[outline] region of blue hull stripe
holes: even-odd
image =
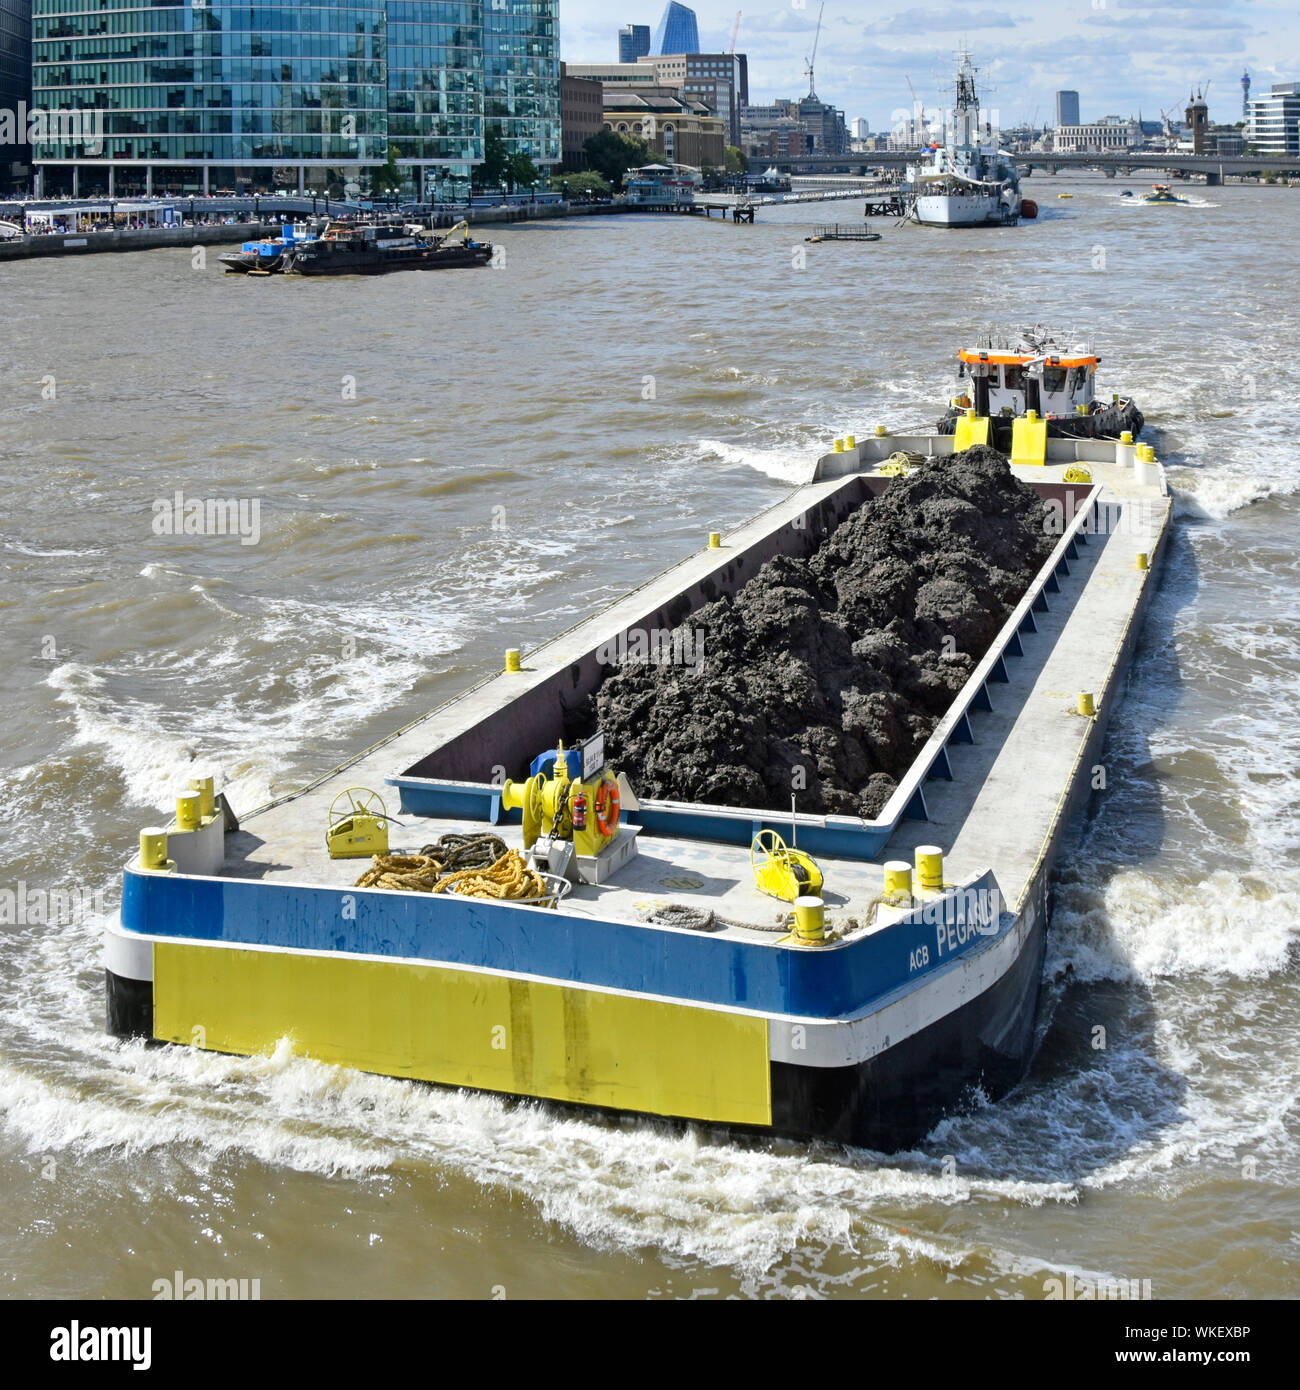
[[[833,1018],[859,1013],[874,1000],[908,982],[919,982],[934,968],[989,941],[977,931],[913,918],[842,945],[819,949],[787,948],[475,900],[376,890],[350,890],[125,871],[121,919],[124,930],[163,937],[422,959],[777,1014]],[[923,956],[927,966],[911,968]],[[1001,931],[1011,920],[1003,913]]]

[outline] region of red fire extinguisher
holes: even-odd
[[[585,830],[587,825],[587,816],[588,806],[586,794],[580,784],[570,797],[570,810],[574,832]]]

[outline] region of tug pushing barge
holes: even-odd
[[[180,794],[173,824],[141,833],[141,854],[126,867],[121,918],[105,935],[109,1031],[243,1055],[269,1052],[285,1037],[300,1055],[381,1074],[756,1132],[839,1141],[889,1151],[917,1143],[942,1116],[980,1096],[993,1100],[1021,1080],[1032,1056],[1053,869],[1069,816],[1085,798],[1165,549],[1171,501],[1150,447],[1089,439],[1049,439],[1021,427],[1012,472],[1036,491],[1053,526],[1031,581],[875,816],[779,810],[638,796],[638,767],[610,767],[600,731],[567,748],[564,737],[618,659],[654,633],[689,632],[691,615],[723,595],[735,595],[775,556],[811,556],[841,524],[909,473],[945,467],[960,438],[925,434],[837,440],[804,487],[567,632],[528,653],[507,652],[506,668],[313,785],[236,819],[207,778]]]

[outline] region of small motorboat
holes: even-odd
[[[1175,195],[1168,184],[1153,184],[1152,192],[1143,196],[1142,201],[1147,204],[1158,205],[1188,205],[1189,200]]]

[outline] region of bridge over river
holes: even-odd
[[[1300,156],[1228,156],[1137,151],[1108,154],[1025,151],[1010,155],[1019,169],[1028,174],[1037,169],[1053,174],[1072,169],[1099,169],[1111,178],[1117,174],[1128,176],[1139,171],[1173,174],[1204,174],[1210,184],[1220,184],[1227,175],[1259,175],[1272,172],[1280,176],[1300,176]],[[921,150],[888,151],[836,156],[807,156],[771,161],[777,170],[790,175],[843,173],[864,176],[878,169],[898,169],[919,159]]]

